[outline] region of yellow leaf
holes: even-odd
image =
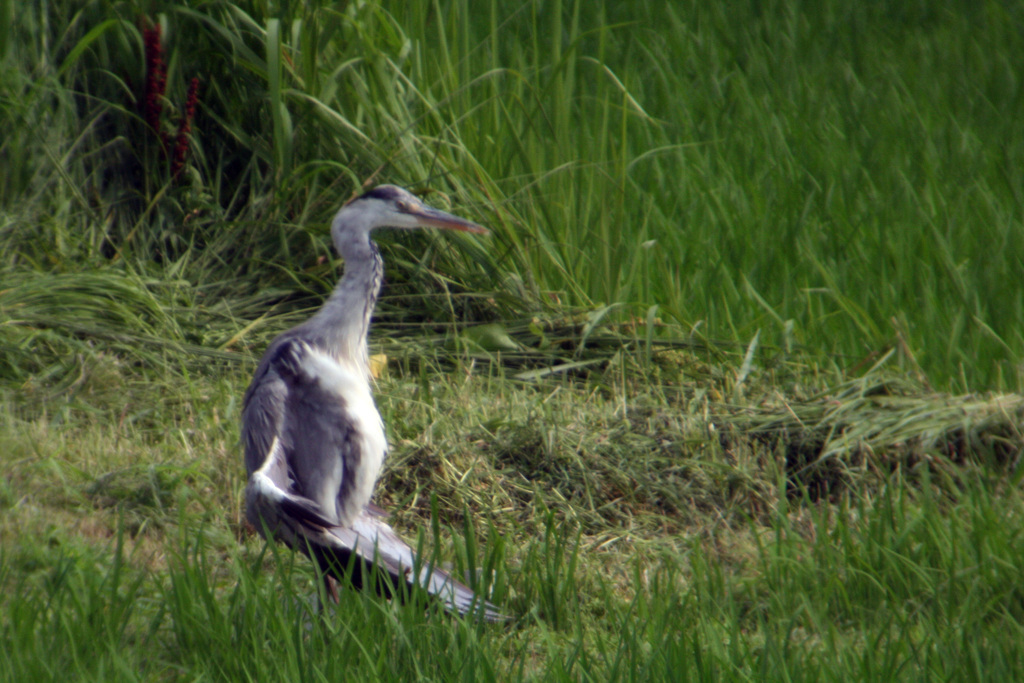
[[[370,371],[373,378],[378,379],[386,373],[388,358],[386,354],[377,354],[369,356]]]

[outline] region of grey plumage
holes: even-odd
[[[384,521],[383,511],[369,503],[387,450],[382,421],[371,397],[367,334],[381,281],[384,265],[369,232],[378,227],[416,228],[431,226],[479,233],[487,232],[478,225],[427,206],[405,190],[385,184],[365,194],[340,209],[331,225],[332,240],[345,262],[344,274],[326,303],[312,318],[277,337],[268,347],[246,393],[243,408],[242,437],[249,480],[245,494],[248,519],[259,531],[310,555],[325,575],[341,578],[344,573],[357,585],[370,585],[388,594],[391,587],[374,572],[389,574],[391,586],[415,582],[443,601],[448,610],[465,614],[476,608],[485,619],[502,619],[497,610],[442,570],[426,567],[413,577],[415,554]],[[364,577],[364,564],[371,572]]]

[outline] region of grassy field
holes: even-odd
[[[0,678],[7,680],[567,680],[1006,681],[1023,679],[1024,401],[1024,134],[1020,125],[1024,10],[998,2],[482,3],[47,2],[0,1]],[[424,191],[429,202],[492,227],[490,237],[379,234],[388,270],[371,346],[389,360],[376,389],[393,450],[377,498],[426,556],[451,566],[513,617],[507,625],[485,625],[347,590],[336,610],[316,612],[310,564],[259,540],[242,519],[239,402],[260,354],[273,335],[311,314],[338,277],[326,223],[342,201],[380,181]]]

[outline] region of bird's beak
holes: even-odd
[[[448,229],[479,234],[488,234],[488,230],[481,226],[443,211],[426,206],[415,206],[406,208],[405,212],[416,218],[422,225],[444,229]]]

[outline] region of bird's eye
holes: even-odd
[[[411,207],[409,203],[405,201],[400,200],[396,202],[396,207],[398,211],[402,212],[407,213],[411,211]]]

